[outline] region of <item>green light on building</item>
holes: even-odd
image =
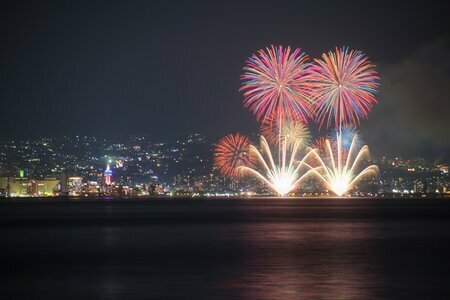
[[[22,178],[24,177],[24,170],[20,170],[19,173],[19,177]]]

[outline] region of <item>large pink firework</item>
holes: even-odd
[[[251,144],[249,139],[245,136],[238,133],[234,135],[229,134],[221,139],[215,148],[215,156],[214,158],[216,167],[219,169],[220,173],[224,176],[238,177],[238,167],[243,166],[252,167],[254,164],[255,158],[250,155],[249,149]]]
[[[346,46],[322,55],[322,59],[315,59],[316,64],[312,65],[311,70],[313,73],[312,92],[316,114],[316,118],[320,126],[330,127],[334,119],[334,127],[339,128],[343,125],[355,125],[359,124],[362,118],[367,118],[368,113],[377,101],[374,96],[377,92],[378,82],[377,84],[378,77],[374,67],[362,51],[350,50]]]
[[[298,48],[292,52],[290,47],[277,46],[273,46],[264,50],[260,50],[249,58],[244,69],[244,74],[240,77],[243,82],[240,89],[244,94],[244,106],[256,115],[257,120],[263,121],[271,115],[277,115],[279,120],[300,119],[307,124],[307,117],[311,117],[313,112],[310,97],[310,87],[309,83],[310,75],[308,56]]]

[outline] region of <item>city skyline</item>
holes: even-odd
[[[362,6],[350,1],[322,6],[313,3],[288,2],[274,8],[261,1],[257,7],[250,2],[217,6],[199,2],[190,5],[180,4],[174,9],[162,3],[126,5],[111,2],[105,6],[80,2],[42,6],[31,4],[24,8],[11,2],[4,11],[2,31],[5,41],[2,53],[4,74],[0,79],[3,101],[9,104],[0,112],[1,140],[70,135],[105,135],[141,133],[163,137],[169,135],[182,135],[188,132],[203,132],[209,136],[239,131],[249,133],[257,130],[257,125],[241,107],[242,97],[239,93],[239,75],[247,57],[256,50],[274,43],[305,49],[313,59],[336,46],[348,46],[369,53],[381,77],[379,101],[368,120],[362,122],[361,131],[365,142],[371,147],[372,153],[398,153],[405,156],[423,156],[430,160],[448,160],[450,151],[449,138],[449,116],[448,63],[449,37],[445,7],[419,2],[397,2],[379,1]],[[323,26],[316,14],[322,14],[337,27]],[[251,34],[242,28],[251,23]],[[95,22],[99,14],[104,18],[101,24]],[[346,16],[354,22],[338,22]],[[247,14],[250,9],[256,10],[256,14]],[[385,15],[380,23],[378,15]],[[224,12],[228,18],[219,17]],[[303,17],[297,18],[296,11]]]
[[[95,197],[106,194],[120,196],[184,195],[245,195],[256,193],[262,195],[273,193],[256,180],[245,178],[242,182],[221,176],[218,169],[214,167],[213,154],[217,140],[200,134],[192,134],[175,139],[162,141],[146,136],[118,136],[112,139],[89,137],[68,137],[57,139],[46,138],[29,141],[0,142],[0,194],[5,197],[7,183],[14,185],[10,191],[18,196],[84,196]],[[372,195],[383,195],[411,196],[426,192],[431,196],[441,196],[448,192],[448,164],[424,160],[423,158],[405,157],[384,154],[372,160],[380,169],[380,177],[373,180],[371,188],[364,184],[349,195],[361,195],[361,190]],[[317,180],[309,180],[292,194],[299,196],[331,196]],[[105,173],[108,164],[112,171],[111,183],[107,184]],[[38,184],[42,185],[41,194],[35,192]],[[49,189],[48,184],[54,185]]]

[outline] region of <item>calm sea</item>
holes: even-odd
[[[170,298],[203,299],[450,299],[450,200],[410,199],[310,199],[210,199],[200,200],[182,199],[136,200],[50,200],[0,200],[0,299],[166,299]]]

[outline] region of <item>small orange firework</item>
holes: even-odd
[[[328,142],[333,152],[336,148],[336,144],[334,140],[325,137],[321,137],[317,139],[316,139],[314,143],[311,146],[312,149],[315,149],[318,154],[321,154],[328,153],[329,149],[328,148]]]
[[[326,148],[326,139],[325,137],[321,137],[317,139],[316,140],[311,146],[311,148],[316,149],[320,151],[325,150]]]

